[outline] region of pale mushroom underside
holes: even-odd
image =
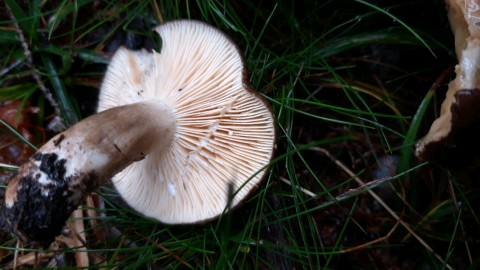
[[[161,53],[120,49],[113,58],[106,75],[101,91],[98,110],[102,111],[112,107],[148,100],[162,100],[176,115],[176,132],[170,145],[163,149],[157,149],[141,161],[132,164],[113,178],[115,186],[126,202],[139,212],[166,223],[192,223],[212,219],[225,211],[230,199],[232,207],[246,197],[258,184],[264,176],[274,148],[274,125],[273,117],[263,100],[249,88],[244,72],[244,62],[236,46],[220,31],[202,22],[182,20],[167,23],[156,28],[162,39]],[[150,124],[138,119],[139,126]]]

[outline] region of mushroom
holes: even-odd
[[[131,51],[120,47],[111,60],[100,91],[98,113],[85,119],[47,142],[18,172],[9,182],[1,215],[6,229],[25,241],[31,241],[47,246],[60,231],[69,215],[83,200],[87,194],[112,177],[115,187],[128,204],[145,216],[167,223],[197,223],[213,219],[240,202],[256,187],[265,175],[273,153],[275,133],[274,118],[265,101],[253,91],[246,78],[245,63],[237,47],[224,33],[200,21],[179,20],[166,23],[154,29],[162,38],[162,52]]]
[[[445,100],[442,104],[439,118],[434,121],[428,133],[416,146],[416,154],[420,159],[432,161],[451,168],[461,168],[478,156],[479,145],[478,141],[479,131],[477,127],[480,123],[480,4],[480,0],[446,0],[449,20],[455,39],[456,54],[459,62],[455,67],[456,77],[449,85]]]

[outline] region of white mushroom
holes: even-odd
[[[113,182],[124,199],[140,213],[167,223],[196,223],[214,218],[241,201],[257,186],[266,173],[274,148],[274,120],[270,110],[261,97],[252,90],[247,81],[244,60],[233,42],[221,32],[202,22],[182,20],[167,23],[156,28],[163,41],[161,53],[119,49],[109,65],[99,99],[99,113],[85,119],[66,131],[56,136],[41,148],[8,184],[4,206],[1,210],[2,226],[25,241],[33,241],[46,246],[58,235],[68,216],[83,200],[88,193],[113,176]]]
[[[121,48],[113,58],[106,75],[99,99],[99,111],[131,103],[152,100],[158,100],[166,105],[170,114],[174,115],[174,138],[168,146],[154,151],[143,160],[132,164],[113,178],[113,183],[124,199],[137,211],[166,223],[192,223],[214,218],[224,211],[229,200],[227,196],[230,184],[236,193],[231,204],[236,205],[256,186],[265,173],[265,168],[272,156],[274,132],[273,117],[262,100],[251,90],[245,77],[245,64],[236,46],[220,31],[201,22],[181,20],[167,23],[156,28],[163,41],[161,53],[134,52]],[[147,121],[141,121],[141,125],[148,125]]]

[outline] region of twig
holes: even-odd
[[[19,256],[13,255],[15,256],[13,260],[5,265],[3,269],[12,269],[14,270],[19,268],[23,269],[23,267],[27,265],[31,265],[35,267],[38,267],[39,262],[44,259],[46,258],[50,258],[54,256],[54,253],[33,252],[29,252],[25,254]],[[16,251],[21,250],[22,250],[18,245]]]
[[[81,268],[89,266],[89,260],[86,245],[86,236],[83,218],[83,210],[80,208],[74,211],[71,216],[73,219],[69,222],[69,226],[72,232],[72,237],[74,246],[77,250],[75,253],[76,262],[77,264],[76,266]]]
[[[19,60],[18,60],[16,61],[3,69],[0,72],[0,77],[4,76],[5,75],[20,64],[23,62]]]
[[[372,189],[383,184],[391,181],[396,178],[392,177],[383,177],[385,178],[381,178],[369,181],[370,182],[360,185],[359,187],[350,189],[346,191],[335,197],[335,200],[331,201],[333,202],[337,201],[338,202],[347,199],[365,192],[365,190],[370,189]],[[279,177],[280,180],[285,183],[296,188],[305,194],[313,198],[314,197],[318,196],[318,195],[311,191],[303,187],[296,185],[295,187],[290,180],[283,177]]]
[[[52,107],[54,109],[55,117],[51,122],[55,122],[64,129],[65,128],[65,124],[61,116],[61,112],[59,107],[50,90],[45,86],[37,72],[33,64],[32,54],[28,47],[25,37],[18,23],[18,22],[7,3],[5,3],[6,8],[11,19],[22,47],[26,59],[25,62],[29,69],[30,69],[30,73],[40,89],[43,93],[45,97]]]
[[[20,246],[20,240],[17,240],[16,243],[16,248],[14,252],[13,267],[14,270],[16,270],[18,265],[18,254]]]
[[[95,237],[96,241],[105,241],[106,238],[105,233],[105,229],[100,227],[98,220],[99,216],[105,217],[104,213],[100,212],[105,208],[104,204],[102,200],[95,192],[90,195],[86,197],[85,203],[87,207],[86,210],[86,214],[88,218],[89,223]]]
[[[298,189],[307,195],[311,197],[315,197],[316,195],[316,194],[300,186],[293,186],[290,180],[287,179],[283,177],[280,177],[280,180],[285,183]]]
[[[367,189],[367,191],[385,210],[405,228],[412,236],[414,236],[421,245],[430,252],[448,269],[454,269],[449,264],[444,261],[442,257],[433,250],[413,229],[397,215],[395,211],[393,211],[372,189]],[[337,166],[343,170],[359,184],[362,186],[366,184],[354,173],[345,165],[340,161],[331,155],[329,151],[323,148],[319,147],[312,147],[311,149],[322,153],[335,163]]]

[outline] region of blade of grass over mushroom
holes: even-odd
[[[410,166],[411,159],[414,155],[412,146],[416,143],[418,139],[417,137],[418,131],[423,121],[425,114],[432,99],[436,91],[449,72],[449,69],[445,69],[439,76],[428,91],[424,98],[422,100],[414,116],[413,117],[405,136],[404,143],[401,150],[401,157],[397,168],[397,172],[401,172],[408,169]]]
[[[418,130],[421,124],[430,102],[436,90],[434,89],[429,90],[420,104],[417,111],[412,119],[412,121],[406,134],[405,137],[404,143],[401,150],[401,158],[399,162],[398,169],[397,171],[400,172],[407,170],[410,166],[411,159],[414,155],[412,148],[417,141],[417,136]]]

